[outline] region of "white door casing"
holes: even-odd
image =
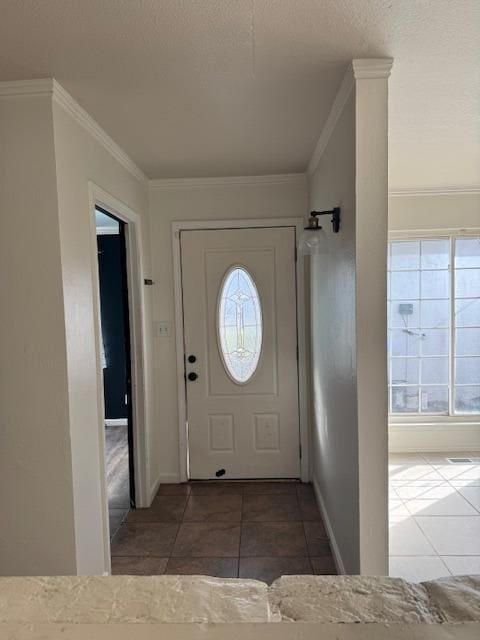
[[[181,253],[187,409],[190,477],[194,479],[214,479],[223,468],[222,478],[296,478],[300,476],[296,285],[295,256],[295,229],[291,227],[197,230],[181,231],[180,239]],[[229,371],[228,357],[222,357],[219,324],[220,294],[226,278],[236,268],[253,281],[252,292],[257,288],[259,299],[256,310],[261,309],[262,344],[257,367]],[[228,320],[233,326],[228,329],[235,355],[244,347],[238,325],[245,320],[238,315]],[[259,330],[252,327],[252,313],[246,320],[245,335],[250,334],[249,350],[254,343],[252,331],[258,336]],[[188,374],[198,374],[197,380],[188,380]],[[188,362],[188,356],[195,356],[196,362]],[[230,293],[235,293],[234,279]],[[256,306],[248,301],[250,311]],[[235,382],[235,376],[243,378]],[[232,309],[236,306],[229,300]]]
[[[145,419],[147,402],[145,391],[148,386],[148,371],[145,366],[146,356],[148,349],[146,339],[143,290],[143,283],[141,218],[125,204],[91,181],[89,181],[90,238],[92,262],[93,311],[95,318],[100,318],[100,302],[97,245],[97,233],[95,221],[95,207],[99,206],[108,211],[127,224],[127,271],[129,302],[129,315],[131,347],[133,430],[133,440],[135,483],[135,499],[137,507],[146,507],[150,503],[148,487],[149,470]],[[96,321],[95,326],[97,357],[97,400],[99,451],[99,473],[103,506],[103,525],[104,571],[109,574],[111,570],[110,536],[109,532],[108,503],[105,468],[105,417],[103,393],[103,372],[100,355],[101,351],[100,322]]]

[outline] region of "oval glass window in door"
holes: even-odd
[[[234,266],[226,272],[219,294],[217,328],[220,354],[227,373],[236,384],[246,384],[254,374],[258,366],[262,345],[262,317],[261,304],[257,288],[252,277],[244,266]]]

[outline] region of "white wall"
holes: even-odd
[[[0,542],[0,574],[8,575],[72,574],[76,568],[66,355],[63,301],[51,95],[0,97],[0,203],[1,221],[0,244],[0,357],[1,361],[0,386],[0,510],[2,514]]]
[[[2,124],[2,181],[9,185],[1,196],[2,210],[8,213],[1,259],[6,263],[2,273],[17,274],[22,287],[11,291],[11,282],[2,282],[8,304],[0,345],[4,362],[13,362],[7,376],[3,374],[1,417],[7,424],[7,445],[0,454],[7,470],[5,486],[17,483],[20,489],[1,498],[8,512],[13,506],[21,521],[10,527],[4,551],[15,573],[98,573],[108,567],[103,540],[105,525],[102,505],[101,418],[99,414],[94,307],[95,247],[92,243],[88,183],[90,179],[141,216],[144,252],[143,270],[156,284],[145,291],[147,342],[155,387],[146,390],[154,415],[147,415],[150,495],[159,483],[179,480],[177,395],[171,221],[196,220],[301,217],[310,209],[305,179],[220,181],[215,184],[167,181],[151,185],[150,196],[144,183],[123,167],[82,125],[80,119],[51,98],[30,97],[0,103],[5,115]],[[382,96],[368,89],[359,105],[358,88],[352,92],[310,183],[311,208],[342,207],[342,230],[333,240],[327,265],[315,260],[312,271],[313,470],[345,568],[348,572],[382,570],[371,549],[383,558],[383,521],[374,517],[384,507],[381,481],[384,461],[377,460],[383,441],[378,432],[383,410],[381,404],[368,405],[372,382],[382,382],[381,363],[385,344],[382,314],[377,313],[384,291],[370,292],[368,272],[382,273],[386,227],[383,218],[374,233],[368,231],[376,216],[382,216],[383,170],[372,179],[368,172],[371,154],[379,153],[366,134],[359,145],[358,122],[373,124],[373,144],[377,144],[375,124],[380,116],[368,103],[370,93],[381,103]],[[171,336],[150,341],[153,320],[171,322]],[[51,504],[50,525],[43,528],[46,518],[42,510],[42,532],[34,525],[39,505]],[[373,440],[378,445],[371,466],[368,447]],[[357,383],[357,367],[363,366],[362,390]],[[17,501],[23,500],[32,511],[22,514]],[[357,321],[362,325],[362,345],[357,344]],[[359,211],[365,228],[356,233]],[[18,429],[24,429],[25,438],[18,439]],[[374,489],[373,506],[367,488]],[[20,547],[26,561],[18,560]],[[24,395],[30,402],[20,405]]]
[[[331,536],[334,554],[340,567],[348,573],[387,573],[388,553],[387,502],[387,387],[386,318],[387,194],[387,121],[388,109],[387,80],[391,61],[353,61],[353,72],[348,72],[326,125],[327,137],[322,134],[310,164],[310,207],[319,210],[340,206],[342,218],[340,232],[336,237],[330,232],[330,254],[311,259],[312,428],[312,474]],[[347,101],[345,89],[352,86]]]
[[[213,186],[189,186],[181,182],[172,182],[151,188],[150,201],[151,239],[154,287],[153,319],[171,322],[171,337],[154,339],[155,384],[155,435],[151,444],[152,452],[152,481],[173,482],[179,479],[177,385],[175,339],[172,243],[171,221],[200,220],[299,217],[304,216],[308,205],[305,179],[294,177],[291,181],[260,184],[254,181],[241,184],[220,184]]]
[[[1,106],[2,252],[2,296],[2,362],[10,363],[2,376],[0,416],[2,420],[2,512],[12,514],[2,528],[2,573],[98,573],[108,569],[102,464],[103,424],[97,362],[97,328],[94,313],[96,247],[92,239],[93,218],[89,196],[90,181],[140,215],[143,244],[142,264],[144,277],[153,277],[156,286],[144,288],[147,390],[147,416],[148,492],[151,498],[159,482],[179,479],[175,338],[157,340],[152,348],[152,318],[173,320],[173,288],[171,224],[172,220],[304,216],[307,206],[305,177],[227,184],[205,188],[152,189],[151,197],[152,227],[149,223],[147,182],[125,168],[125,163],[100,130],[91,131],[91,119],[51,80],[3,88]],[[151,269],[150,246],[155,257],[153,274]],[[153,364],[156,379],[153,387]]]
[[[311,303],[312,449],[312,473],[321,493],[324,505],[345,570],[351,574],[359,571],[359,525],[357,399],[356,385],[355,272],[355,91],[353,90],[315,172],[310,179],[310,204],[312,209],[323,210],[341,206],[341,231],[334,237],[327,217],[320,222],[329,235],[331,251],[328,256],[311,257]]]
[[[83,574],[100,573],[107,569],[109,561],[103,544],[105,528],[102,492],[104,478],[102,441],[104,425],[99,410],[97,387],[97,329],[94,311],[94,293],[93,280],[96,276],[96,244],[92,245],[93,212],[89,208],[89,180],[125,204],[141,217],[144,253],[143,266],[146,278],[150,272],[149,233],[147,200],[148,187],[128,171],[61,105],[55,101],[53,107],[63,286],[68,367],[68,388],[70,431],[72,455],[75,520],[77,573]],[[150,330],[149,292],[145,291],[147,326]],[[153,428],[151,415],[147,415],[146,423],[149,430]],[[149,332],[146,337],[148,346],[150,338]]]
[[[387,310],[387,283],[385,275],[387,271],[388,219],[388,79],[391,61],[385,61],[383,74],[377,75],[376,61],[353,60],[356,83],[356,327],[359,474],[360,573],[365,574],[388,574],[388,441]]]
[[[0,342],[2,365],[0,392],[1,443],[0,450],[2,526],[0,540],[0,572],[6,574],[45,574],[103,573],[109,567],[103,447],[104,431],[99,370],[97,362],[98,332],[95,316],[96,243],[89,187],[91,180],[139,215],[143,240],[142,267],[148,278],[150,267],[147,182],[136,168],[126,169],[129,161],[59,86],[49,80],[3,84],[0,99],[0,209],[3,217],[0,238],[0,292],[2,303]],[[147,354],[151,354],[150,341],[151,315],[147,291],[145,301]],[[151,360],[146,360],[146,374],[151,386]],[[151,412],[146,417],[147,428],[153,429]],[[152,394],[152,388],[146,388],[147,403]]]
[[[427,193],[420,195],[401,194],[389,197],[389,231],[393,234],[406,234],[414,236],[419,233],[439,234],[467,230],[480,230],[480,190],[476,193],[455,192],[440,194]],[[415,420],[394,416],[389,419],[389,451],[461,451],[468,452],[480,448],[480,423],[477,416],[440,417],[424,416]]]

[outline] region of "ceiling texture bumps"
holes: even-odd
[[[395,61],[390,82],[390,188],[469,187],[479,185],[480,3],[474,0],[243,0],[0,0],[0,81],[55,77],[151,178],[252,175],[304,172],[350,60],[365,57],[393,57]]]

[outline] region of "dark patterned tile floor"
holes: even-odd
[[[134,575],[182,574],[250,578],[271,582],[282,575],[293,574],[336,574],[328,538],[311,485],[289,482],[224,482],[220,481],[161,486],[150,508],[129,511],[127,519],[120,526],[112,541],[112,573]]]

